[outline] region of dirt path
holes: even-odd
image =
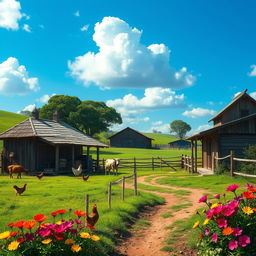
[[[138,183],[149,185],[155,185],[155,186],[167,188],[175,190],[184,190],[189,191],[192,193],[186,196],[182,196],[183,200],[175,194],[163,193],[152,191],[150,192],[165,198],[166,204],[156,206],[153,208],[142,217],[145,219],[151,224],[147,228],[142,230],[136,231],[131,231],[131,237],[121,242],[117,249],[120,255],[127,256],[163,256],[170,255],[170,252],[160,251],[160,250],[164,245],[164,241],[168,236],[171,231],[165,228],[165,227],[170,225],[176,221],[176,220],[180,220],[188,217],[195,213],[196,209],[199,208],[198,199],[203,195],[201,194],[208,193],[204,190],[196,189],[175,187],[167,185],[161,185],[155,182],[162,176],[159,176],[152,178],[151,182],[147,182],[143,179],[150,176],[143,176],[138,178]],[[191,203],[192,205],[167,218],[163,218],[161,215],[165,213],[170,212],[170,207],[176,205],[185,203]],[[194,255],[192,254],[187,254],[183,251],[182,255]]]

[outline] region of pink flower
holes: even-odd
[[[222,228],[226,228],[227,226],[227,221],[228,220],[221,218],[216,220],[218,224],[218,227]]]
[[[245,235],[242,236],[241,235],[238,239],[239,241],[239,245],[243,247],[246,247],[249,243],[250,245],[250,237],[249,237]]]
[[[206,213],[206,217],[209,219],[211,219],[213,216],[215,212],[214,207],[213,209],[209,209]]]
[[[218,235],[215,233],[213,233],[212,238],[212,242],[215,242],[216,243],[218,239]]]
[[[233,240],[229,241],[229,249],[232,250],[236,249],[238,246],[238,242],[236,240]]]
[[[49,236],[51,233],[52,232],[48,229],[44,228],[40,230],[39,233],[40,236],[43,237]]]
[[[222,214],[225,216],[231,216],[235,211],[235,209],[227,205],[225,205],[222,210]]]
[[[238,227],[234,227],[233,230],[234,230],[232,234],[234,235],[232,236],[238,236],[242,234],[243,230],[239,229]]]
[[[207,200],[207,195],[202,196],[199,200],[199,203],[206,202]]]
[[[219,199],[221,195],[219,194],[218,194],[214,196],[215,199]]]
[[[246,183],[248,184],[246,184],[248,190],[249,189],[255,188],[255,186],[251,184]]]
[[[208,236],[210,232],[210,230],[211,229],[207,228],[205,230],[205,235]]]
[[[236,190],[239,186],[236,184],[235,184],[228,186],[226,189],[226,191],[232,191],[232,192]]]

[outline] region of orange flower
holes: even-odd
[[[225,235],[229,235],[233,233],[234,231],[231,227],[227,227],[225,228],[224,228],[222,232],[224,236]]]
[[[34,221],[26,221],[23,226],[23,227],[27,229],[31,229],[35,226],[36,222]]]
[[[11,232],[10,235],[12,237],[16,236],[17,234],[17,232]]]
[[[67,211],[65,209],[61,209],[59,211],[58,209],[55,213],[59,214],[63,214]]]
[[[254,188],[250,188],[249,191],[252,192],[256,192],[256,189]]]
[[[88,227],[92,230],[97,229],[95,227],[87,223],[87,227]]]
[[[78,210],[73,213],[79,217],[85,216],[85,212],[80,210]]]
[[[34,220],[38,222],[42,222],[48,217],[43,214],[39,214],[34,216]]]
[[[14,222],[13,226],[19,228],[23,228],[23,226],[25,222],[26,221],[19,221],[15,223]]]
[[[15,226],[14,225],[14,223],[10,223],[6,226],[11,227]]]
[[[251,192],[249,192],[245,191],[247,192],[243,192],[243,197],[249,199],[254,199],[254,194]]]

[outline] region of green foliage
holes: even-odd
[[[182,139],[187,135],[185,134],[191,130],[191,126],[185,122],[181,120],[177,120],[173,121],[170,125],[170,129],[171,133],[175,133],[180,139]]]
[[[121,124],[122,120],[121,115],[117,113],[115,109],[107,106],[104,102],[86,101],[82,101],[77,97],[73,96],[61,95],[56,95],[51,97],[47,104],[43,106],[40,110],[40,117],[47,119],[52,119],[53,114],[56,110],[59,112],[61,120],[85,132],[89,135],[93,135],[100,132],[108,130],[111,125],[116,124]]]
[[[223,162],[219,162],[217,167],[215,168],[214,173],[217,174],[217,175],[222,174],[229,172],[229,168],[227,162],[221,161]]]
[[[256,174],[256,163],[249,163],[243,162],[239,164],[239,171],[244,173],[251,174]],[[250,146],[244,150],[244,154],[246,159],[252,159],[256,160],[256,145],[252,145]]]

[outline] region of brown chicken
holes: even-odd
[[[92,209],[92,211],[90,215],[87,215],[86,220],[89,225],[94,227],[97,222],[99,218],[99,215],[97,210],[97,206],[95,203]]]
[[[43,178],[44,174],[43,172],[40,174],[36,175],[36,177],[40,180]]]
[[[84,174],[82,177],[84,181],[87,181],[89,179],[89,175],[85,176]]]
[[[20,195],[25,192],[27,184],[24,184],[24,186],[20,188],[15,185],[13,187],[16,192],[16,196],[19,195]]]

